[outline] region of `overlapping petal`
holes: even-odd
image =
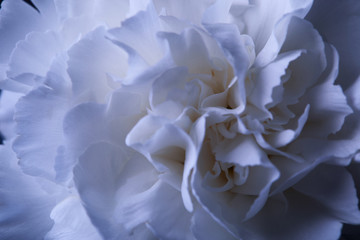
[[[350,0],[341,2],[329,1],[329,7],[322,9],[325,1],[311,1],[213,0],[191,1],[134,0],[84,1],[67,0],[33,1],[34,9],[20,0],[3,2],[0,14],[1,43],[0,66],[1,106],[8,105],[0,110],[0,130],[7,140],[0,150],[3,166],[0,170],[1,222],[0,235],[10,239],[40,238],[53,239],[337,239],[343,223],[358,224],[360,220],[356,190],[358,178],[354,161],[359,161],[359,98],[360,80],[354,59],[357,53],[352,38],[357,39],[356,31],[348,31],[349,26],[355,27],[357,4]],[[15,11],[23,15],[22,19],[16,18]],[[337,15],[329,20],[330,13]]]

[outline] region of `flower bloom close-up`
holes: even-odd
[[[360,217],[358,198],[360,192],[360,1],[354,0],[83,0],[3,0],[0,10],[0,129],[2,143],[0,147],[0,239],[25,240],[31,239],[64,240],[149,240],[153,239],[174,240],[320,240],[355,239]]]

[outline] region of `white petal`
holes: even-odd
[[[310,106],[310,111],[308,121],[304,129],[304,136],[318,137],[319,136],[326,136],[332,133],[335,133],[341,129],[345,121],[345,117],[352,113],[351,109],[348,105],[345,97],[340,86],[336,86],[327,84],[323,84],[312,89],[308,91],[307,96]]]
[[[209,0],[195,1],[187,0],[179,2],[179,1],[172,0],[168,1],[164,0],[154,0],[154,4],[160,12],[160,11],[164,11],[166,15],[176,17],[176,18],[190,22],[194,24],[200,24],[203,13],[205,10],[214,0]]]
[[[315,0],[307,19],[314,24],[315,28],[323,35],[327,42],[333,44],[338,51],[341,59],[340,63],[339,74],[337,82],[346,89],[354,82],[359,75],[360,64],[356,57],[360,55],[360,46],[356,43],[360,41],[360,35],[358,31],[360,24],[360,18],[359,14],[360,6],[359,1],[353,0],[338,1],[334,0]]]
[[[307,137],[300,137],[295,141],[289,145],[288,152],[295,154],[300,154],[308,161],[323,160],[321,161],[329,160],[334,159],[332,160],[338,159],[337,164],[343,165],[347,165],[352,157],[358,150],[358,143],[360,139],[359,130],[360,130],[358,118],[359,118],[359,113],[355,112],[356,113],[351,114],[345,119],[344,126],[337,134],[328,139],[313,138],[309,136]]]
[[[60,20],[64,20],[68,18],[77,17],[82,16],[80,15],[92,14],[94,11],[94,6],[95,0],[80,0],[76,1],[68,0],[54,0],[54,3],[56,7],[59,17]]]
[[[165,38],[168,42],[170,47],[170,52],[177,66],[187,66],[189,73],[203,74],[207,74],[211,75],[210,62],[209,55],[204,41],[199,33],[195,30],[191,28],[192,29],[187,29],[180,35],[173,33],[161,33],[161,37]]]
[[[89,218],[86,213],[78,198],[74,196],[70,196],[57,205],[51,212],[50,217],[54,220],[54,224],[52,228],[46,235],[44,239],[47,240],[70,240],[74,239],[85,240],[87,239],[92,240],[100,240],[102,239],[98,232],[91,223]]]
[[[41,76],[45,76],[48,71],[53,59],[62,49],[62,45],[61,41],[59,37],[56,33],[52,32],[48,32],[44,33],[35,32],[27,35],[25,40],[19,42],[14,50],[11,55],[9,65],[9,69],[7,73],[8,77],[12,78],[18,75],[25,73],[30,73],[35,74]]]
[[[188,211],[193,211],[192,200],[189,191],[189,176],[197,158],[197,149],[189,135],[182,129],[172,124],[167,120],[163,118],[149,115],[143,118],[137,124],[130,132],[126,139],[126,143],[144,154],[152,163],[158,171],[163,172],[172,171],[173,167],[173,160],[178,167],[183,168],[181,190],[182,195],[185,206]],[[179,165],[177,158],[171,159],[156,158],[156,153],[160,150],[166,149],[170,147],[175,147],[178,149],[183,149],[185,152],[184,158]],[[199,120],[194,126],[193,131],[198,131],[198,129],[203,127],[203,121]],[[196,133],[195,135],[201,142],[201,134]],[[155,154],[154,158],[151,154]],[[176,170],[174,173],[179,173]]]
[[[94,8],[96,12],[95,17],[95,18],[101,20],[99,21],[105,22],[107,26],[111,28],[112,27],[119,26],[124,19],[125,19],[127,14],[129,10],[129,2],[127,1],[109,0],[104,2],[100,0],[97,0],[95,5]],[[88,1],[87,0],[84,5],[88,5]],[[130,9],[131,7],[131,3],[135,1],[130,1]]]
[[[19,168],[15,154],[11,151],[10,146],[4,145],[6,146],[0,145],[0,152],[1,165],[0,170],[0,236],[4,239],[17,239],[21,240],[32,239],[43,239],[44,235],[50,230],[53,224],[50,218],[50,213],[52,208],[55,204],[56,199],[54,195],[52,196],[47,193],[42,189],[41,184],[46,184],[43,179],[35,178],[24,174]],[[55,192],[58,190],[52,186]]]
[[[105,101],[105,97],[111,90],[107,83],[107,73],[118,77],[122,77],[126,75],[127,67],[127,57],[125,53],[114,45],[109,40],[105,38],[105,28],[100,27],[89,34],[76,44],[69,50],[68,72],[73,84],[73,90],[75,95],[82,99],[99,101],[101,103]]]
[[[153,109],[157,105],[165,101],[170,100],[180,102],[186,100],[186,96],[179,98],[179,93],[185,86],[187,78],[188,73],[186,69],[182,67],[178,67],[169,70],[165,72],[158,78],[154,82],[151,88],[150,93],[150,105]]]
[[[74,169],[74,180],[76,187],[83,202],[87,212],[93,223],[105,238],[113,238],[121,236],[123,233],[117,229],[116,224],[113,220],[113,212],[116,206],[115,196],[117,191],[121,184],[121,174],[128,159],[124,152],[120,148],[105,142],[100,142],[90,146],[80,157],[78,163]]]
[[[339,59],[336,50],[332,47],[327,48],[328,62],[327,68],[320,79],[320,83],[306,92],[304,96],[305,103],[310,105],[310,109],[308,121],[303,131],[303,136],[320,137],[325,137],[330,134],[334,134],[341,129],[347,116],[353,112],[347,102],[347,100],[340,86],[334,84],[337,74]]]
[[[149,4],[152,4],[152,1],[148,0],[130,0],[129,3],[129,10],[127,14],[127,16],[128,18],[136,14],[141,11],[145,11]]]
[[[349,172],[344,167],[340,167],[328,165],[321,165],[312,171],[303,179],[294,186],[296,190],[316,200],[321,204],[329,208],[329,213],[334,215],[334,217],[338,217],[342,222],[354,224],[360,224],[360,212],[358,208],[358,200],[356,195],[356,191],[353,180]]]
[[[274,101],[273,96],[275,93],[273,89],[278,86],[282,83],[282,78],[285,74],[287,68],[290,63],[298,58],[302,53],[302,51],[295,51],[291,52],[287,52],[280,55],[272,62],[268,65],[263,68],[258,70],[259,72],[255,73],[255,79],[251,79],[254,85],[252,91],[249,92],[248,100],[264,112],[270,103],[272,105],[268,107],[274,106],[279,100]]]
[[[182,201],[180,192],[179,192],[160,180],[152,186],[149,190],[134,196],[130,196],[125,200],[122,208],[118,209],[118,218],[125,226],[129,230],[141,223],[147,222],[156,237],[160,239],[193,239],[190,229],[190,222],[191,214],[186,211]]]
[[[2,33],[0,39],[1,50],[0,57],[0,62],[3,63],[8,59],[12,50],[17,42],[25,38],[25,35],[33,31],[43,31],[51,29],[56,26],[56,15],[53,11],[53,5],[52,1],[40,1],[39,9],[43,13],[39,14],[33,7],[23,1],[19,0],[8,0],[1,4],[0,18],[1,18],[0,24],[0,28]]]
[[[254,0],[256,1],[251,1],[251,6],[244,13],[239,16],[236,16],[236,11],[231,11],[236,19],[240,27],[243,23],[247,29],[241,33],[246,34],[251,36],[255,43],[257,53],[262,49],[268,39],[275,24],[284,16],[289,13],[296,16],[304,17],[312,4],[312,0],[300,1],[294,0],[285,2],[280,0],[270,2],[266,1]]]
[[[233,0],[228,0],[222,1],[217,0],[209,7],[205,10],[203,17],[202,22],[206,24],[223,23],[228,23],[230,20],[230,13],[229,15],[230,8],[233,3]]]
[[[273,147],[277,148],[282,147],[288,144],[293,141],[301,134],[305,124],[307,123],[310,107],[310,105],[307,105],[304,110],[304,111],[297,121],[297,126],[293,129],[287,129],[273,133],[268,134],[270,135],[264,136],[264,137],[268,143],[269,142]]]
[[[350,106],[358,111],[360,110],[360,95],[358,94],[360,89],[360,77],[358,77],[354,83],[345,91],[345,95],[347,96],[349,103]]]
[[[54,180],[54,165],[57,149],[63,142],[62,120],[67,109],[68,103],[66,98],[67,94],[58,89],[53,89],[48,86],[42,86],[20,99],[15,108],[15,112],[16,130],[19,135],[15,142],[13,147],[20,159],[20,164],[25,172],[32,175],[40,175]]]
[[[193,234],[197,240],[216,240],[220,239],[227,240],[232,240],[239,239],[235,237],[218,223],[204,210],[200,207],[195,210],[193,215],[192,218],[191,230]]]
[[[277,200],[270,199],[264,209],[257,215],[244,224],[244,228],[252,233],[250,239],[275,240],[285,240],[289,239],[300,240],[306,239],[313,240],[323,239],[334,240],[338,239],[341,233],[342,223],[330,215],[328,214],[328,210],[323,208],[322,206],[313,200],[295,191],[290,191],[285,194],[287,202],[287,207],[284,213],[284,208],[283,204]]]
[[[218,161],[235,164],[238,164],[245,167],[246,166],[267,165],[268,161],[267,154],[261,150],[261,149],[253,138],[239,135],[233,139],[227,139],[222,142],[216,146],[213,150],[215,154],[215,156]]]
[[[240,137],[233,143],[224,143],[225,146],[229,145],[227,150],[222,148],[225,153],[216,155],[217,161],[227,161],[234,164],[242,166],[255,166],[250,168],[248,176],[244,184],[236,187],[231,191],[219,192],[209,188],[204,184],[207,184],[203,176],[206,171],[207,166],[210,164],[212,155],[211,150],[204,144],[203,149],[198,161],[196,168],[194,169],[192,181],[193,193],[197,199],[213,218],[225,225],[227,229],[237,236],[241,236],[241,226],[243,221],[252,217],[262,209],[268,197],[268,193],[271,185],[279,176],[279,172],[275,169],[269,161],[265,153],[260,150],[255,141],[249,138],[244,138]]]
[[[284,93],[284,104],[289,105],[297,102],[299,97],[303,95],[307,88],[314,85],[324,70],[326,65],[326,60],[324,48],[324,44],[320,36],[309,22],[303,20],[295,17],[293,17],[290,22],[286,39],[281,49],[282,52],[285,52],[295,50],[303,50],[307,51],[299,57],[296,61],[291,62],[288,68],[291,72],[290,78],[283,86],[285,90]],[[301,34],[302,38],[298,37]]]
[[[110,27],[118,26],[125,17],[129,9],[129,5],[128,1],[122,1],[112,0],[104,2],[97,0],[88,0],[84,1],[80,0],[76,1],[68,0],[54,0],[57,12],[60,20],[65,21],[68,19],[73,19],[80,18],[85,16],[91,19],[99,24],[105,24]]]
[[[271,161],[277,168],[281,174],[280,174],[279,178],[273,185],[271,191],[271,195],[275,195],[284,191],[295,184],[299,181],[317,166],[320,162],[297,162],[293,160],[283,156],[272,156]]]
[[[2,90],[0,94],[0,132],[2,136],[6,139],[11,139],[16,136],[15,126],[15,122],[13,121],[15,104],[16,104],[19,99],[23,94],[16,93]]]
[[[109,132],[106,127],[107,123],[105,118],[106,106],[93,103],[86,103],[77,106],[69,111],[65,116],[63,122],[63,128],[65,139],[66,152],[64,149],[59,149],[59,154],[56,160],[55,167],[57,174],[57,178],[61,181],[69,180],[73,166],[75,165],[78,158],[86,149],[90,144],[104,140],[109,140]]]
[[[238,30],[235,25],[225,24],[216,24],[212,25],[206,25],[207,30],[209,31],[213,38],[217,41],[230,64],[231,64],[237,78],[236,83],[231,87],[230,92],[231,96],[231,100],[229,100],[229,104],[240,111],[244,109],[246,100],[245,83],[245,78],[247,71],[250,66],[250,58],[249,53],[245,45],[245,40],[243,36],[241,36]]]
[[[136,51],[145,61],[147,64],[152,65],[159,61],[163,55],[164,48],[160,43],[157,37],[156,33],[161,30],[161,26],[157,14],[153,8],[149,8],[146,12],[140,12],[134,16],[125,20],[120,28],[117,28],[110,30],[111,35],[117,40],[122,43]]]

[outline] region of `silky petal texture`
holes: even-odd
[[[94,12],[94,5],[96,1],[97,0],[91,0],[87,1],[81,0],[77,1],[65,0],[54,0],[55,5],[59,16],[59,19],[63,21],[69,18],[76,17],[78,17],[82,15],[90,14]]]
[[[120,177],[127,160],[125,153],[120,148],[105,142],[101,142],[90,146],[80,157],[78,163],[74,169],[74,181],[85,208],[94,225],[95,225],[104,238],[111,239],[115,239],[120,237],[119,233],[116,231],[117,225],[113,220],[113,210],[116,206],[115,197],[116,192],[120,185]]]
[[[0,235],[14,239],[89,239],[279,239],[338,239],[343,223],[360,223],[356,194],[358,179],[353,161],[359,162],[360,118],[359,92],[360,80],[356,66],[357,15],[358,5],[353,0],[333,1],[312,0],[263,1],[259,0],[202,0],[198,1],[128,0],[33,0],[34,8],[19,0],[5,0],[0,11],[1,44],[0,61],[0,86],[2,90],[0,116],[0,130],[6,138],[3,165],[3,178],[0,182],[1,207],[0,218]]]
[[[242,166],[260,166],[260,169],[253,168],[250,172],[251,176],[246,180],[249,182],[239,186],[239,192],[243,191],[246,192],[246,187],[259,192],[240,194],[235,192],[223,192],[217,193],[208,188],[206,181],[202,180],[206,163],[205,160],[210,160],[211,158],[207,152],[211,151],[204,146],[203,147],[203,154],[199,155],[200,160],[199,160],[192,179],[193,193],[198,200],[210,214],[222,224],[226,226],[227,229],[240,238],[241,234],[241,223],[256,214],[262,208],[266,201],[271,184],[278,178],[278,173],[276,169],[274,169],[264,153],[257,147],[255,142],[248,139],[244,140],[240,139],[240,141],[246,141],[246,144],[239,144],[233,143],[234,145],[238,145],[237,149],[230,151],[229,156],[216,156],[217,159],[225,158],[222,161],[229,159],[233,163]],[[256,186],[260,183],[255,179],[260,176],[267,176],[262,180],[265,180],[265,184],[261,186]],[[241,153],[245,156],[237,158]],[[225,155],[229,150],[224,149]],[[251,150],[251,154],[249,154],[249,147]],[[231,157],[236,157],[235,159],[231,159]],[[240,208],[236,207],[238,206],[243,206]]]
[[[317,202],[293,190],[286,192],[285,195],[285,199],[280,201],[277,199],[270,199],[262,211],[255,217],[244,224],[244,228],[251,232],[251,234],[246,236],[251,239],[258,239],[263,240],[267,239],[274,240],[280,240],[293,239],[297,240],[308,239],[324,239],[335,240],[339,238],[342,225],[340,222],[328,214],[327,209],[325,209]]]
[[[126,64],[127,58],[126,54],[105,38],[105,28],[99,27],[76,44],[69,50],[68,72],[72,81],[74,94],[80,98],[79,100],[84,99],[90,99],[99,103],[103,103],[107,94],[110,92],[111,88],[108,84],[107,75],[113,75],[119,77],[123,76],[127,69]]]
[[[284,101],[280,104],[287,104],[285,105],[293,104],[298,102],[298,98],[302,96],[307,88],[313,85],[319,78],[326,65],[326,60],[324,50],[324,44],[320,36],[311,25],[311,24],[296,17],[293,17],[289,23],[287,36],[285,41],[281,48],[281,52],[306,49],[306,52],[300,56],[297,60],[292,62],[289,67],[291,74],[290,79],[283,84],[284,90]],[[298,39],[298,34],[302,34],[302,39]]]
[[[131,229],[124,229],[123,226],[127,227],[128,222],[126,216],[122,212],[128,209],[127,201],[123,200],[134,198],[143,191],[147,191],[156,180],[156,175],[152,167],[148,164],[144,158],[134,156],[130,158],[118,147],[105,142],[101,142],[92,145],[80,156],[79,163],[74,169],[74,177],[80,196],[89,215],[93,223],[106,239],[116,239],[120,237],[123,239],[137,239],[143,235],[150,237],[150,233],[146,234],[138,229],[134,230],[137,225],[132,226]],[[135,181],[127,181],[131,178]],[[118,197],[122,201],[116,201]]]
[[[281,54],[273,62],[261,69],[254,75],[256,76],[253,82],[253,89],[248,95],[248,100],[257,107],[262,110],[266,112],[267,110],[267,106],[269,105],[273,106],[278,103],[273,97],[275,95],[274,88],[278,86],[282,83],[281,77],[286,74],[286,70],[290,62],[294,61],[301,55],[302,51],[294,51]]]
[[[7,139],[11,139],[16,136],[15,125],[13,121],[14,113],[14,108],[16,104],[20,97],[22,97],[22,94],[12,92],[4,91],[0,93],[0,123],[1,121],[0,128],[0,132],[3,138]]]
[[[62,121],[70,105],[69,100],[71,95],[69,90],[68,79],[66,73],[66,57],[59,55],[53,62],[46,77],[45,85],[41,86],[30,92],[19,100],[16,105],[15,110],[16,133],[19,135],[14,142],[13,147],[19,157],[21,156],[20,163],[25,171],[29,174],[35,175],[39,174],[50,179],[54,178],[53,166],[58,146],[62,144],[63,138],[62,125]],[[42,147],[44,143],[46,143],[46,148]],[[48,101],[42,101],[45,97]],[[37,157],[42,155],[44,159]],[[44,128],[43,126],[49,126]]]
[[[4,239],[16,239],[23,240],[31,238],[32,239],[42,239],[51,228],[53,223],[50,217],[51,208],[56,204],[56,197],[44,191],[43,187],[47,184],[46,180],[29,176],[24,174],[16,163],[17,161],[16,157],[9,147],[7,141],[5,144],[0,146],[0,158],[2,162],[0,169],[0,236]],[[55,190],[54,186],[50,186]]]
[[[131,229],[135,226],[142,223],[147,222],[154,234],[159,239],[193,239],[190,230],[190,222],[191,214],[187,212],[182,201],[181,202],[180,192],[174,189],[170,186],[160,180],[146,191],[130,197],[124,201],[124,206],[120,209],[118,209],[118,213],[122,221],[127,229]],[[158,204],[160,200],[163,204]]]
[[[170,33],[163,33],[161,36],[165,38],[168,42],[170,47],[170,51],[176,65],[181,66],[187,66],[189,73],[203,74],[210,73],[209,69],[210,61],[206,47],[206,46],[199,33],[197,33],[194,29],[184,30],[180,36],[176,34]]]
[[[333,214],[344,222],[355,224],[359,224],[360,220],[360,212],[358,209],[358,200],[356,195],[356,191],[351,174],[342,167],[322,165],[314,170],[293,187],[298,191],[311,197],[330,209],[329,213]]]
[[[56,160],[55,168],[58,173],[58,177],[60,181],[68,181],[71,174],[72,169],[76,163],[78,158],[87,148],[91,144],[103,140],[107,140],[107,135],[105,115],[105,106],[103,105],[92,103],[85,103],[75,107],[67,113],[64,119],[63,125],[65,140],[65,148]],[[82,122],[81,128],[75,123]]]
[[[240,22],[240,31],[251,36],[255,43],[256,48],[256,52],[259,52],[263,47],[267,41],[275,24],[285,15],[290,13],[296,16],[302,17],[306,15],[307,11],[309,11],[312,1],[308,0],[304,1],[286,1],[288,2],[278,1],[271,2],[256,0],[252,0],[254,1],[249,1],[250,5],[245,11],[245,13],[240,15],[239,20],[235,21],[236,23]],[[236,19],[236,11],[231,11]],[[257,19],[257,16],[260,16],[260,19]]]
[[[185,151],[185,158],[180,160],[180,164],[176,162],[176,157],[175,160],[175,164],[179,164],[178,168],[183,168],[181,184],[181,192],[185,207],[189,211],[193,211],[193,206],[191,196],[189,192],[189,178],[191,171],[195,164],[197,152],[196,146],[193,143],[190,138],[183,129],[173,125],[165,118],[148,116],[140,120],[135,127],[131,130],[126,139],[127,144],[145,155],[154,165],[157,170],[161,172],[172,171],[172,160],[166,159],[169,162],[157,161],[158,159],[152,157],[152,154],[158,152],[159,150],[166,149],[170,147],[176,147]],[[194,126],[194,131],[198,130],[198,126],[203,126],[203,121],[199,120]],[[201,133],[196,135],[201,139]],[[171,136],[176,136],[176,138],[172,138]],[[153,127],[149,129],[149,125]]]
[[[42,86],[19,100],[16,106],[15,119],[16,123],[16,130],[19,135],[15,141],[13,147],[18,156],[21,160],[19,162],[24,172],[33,175],[42,176],[53,180],[55,176],[54,166],[57,149],[63,142],[62,121],[68,106],[66,98],[68,95],[61,90],[52,88],[48,86]]]
[[[11,78],[24,73],[30,73],[35,74],[41,76],[45,76],[50,66],[54,56],[62,50],[61,45],[62,45],[58,36],[53,32],[39,33],[38,32],[34,33],[28,34],[25,40],[19,42],[13,52],[10,58],[9,66],[9,70],[6,75]]]
[[[134,16],[128,19],[122,23],[122,27],[113,29],[109,32],[116,38],[119,39],[121,43],[135,50],[144,60],[147,64],[152,65],[158,61],[163,55],[163,47],[159,43],[157,38],[156,33],[161,30],[160,20],[157,16],[157,14],[153,8],[149,7],[149,10],[145,12],[141,11]]]
[[[78,105],[69,111],[64,117],[63,126],[64,135],[66,140],[65,149],[61,149],[55,164],[55,168],[57,172],[57,178],[62,181],[68,181],[71,176],[71,170],[78,158],[86,149],[91,144],[102,140],[115,143],[125,147],[125,140],[126,135],[142,115],[143,107],[140,93],[123,92],[114,92],[110,98],[107,104],[85,103]],[[81,127],[77,126],[78,122],[82,122]],[[131,99],[135,101],[126,102]]]
[[[86,239],[93,240],[101,240],[102,238],[94,227],[91,223],[79,199],[74,196],[70,196],[57,205],[51,212],[50,217],[54,220],[54,224],[52,228],[46,235],[44,239],[47,240],[69,240],[73,239],[86,240]]]
[[[166,15],[173,16],[179,19],[183,20],[188,21],[194,24],[200,24],[201,22],[203,13],[208,6],[214,2],[215,2],[215,0],[211,0],[195,1],[187,0],[180,2],[181,1],[172,0],[168,1],[164,0],[154,0],[154,4],[157,8],[159,12],[163,11]]]
[[[216,240],[220,239],[227,240],[233,240],[237,239],[237,238],[233,236],[230,232],[228,232],[218,223],[204,210],[200,207],[194,212],[194,213],[191,220],[191,230],[194,235],[195,238],[199,240]]]
[[[79,193],[85,208],[93,223],[103,235],[101,236],[111,239],[116,239],[120,237],[123,239],[141,239],[142,237],[152,239],[152,232],[145,226],[139,226],[126,230],[123,226],[127,222],[122,214],[117,212],[124,207],[124,200],[141,193],[149,188],[157,179],[157,174],[148,162],[142,157],[129,152],[125,153],[117,146],[104,142],[100,142],[92,145],[80,156],[80,160],[74,170],[74,174],[75,182],[78,187]]]
[[[306,18],[315,26],[326,41],[334,45],[338,51],[340,56],[339,75],[336,82],[346,89],[354,83],[360,73],[359,71],[360,67],[357,57],[360,53],[360,48],[357,43],[360,39],[359,28],[360,30],[360,15],[359,17],[360,6],[359,2],[355,0],[338,1],[334,0],[329,1],[315,0],[310,12]]]
[[[119,25],[130,13],[130,11],[134,14],[143,9],[138,6],[133,6],[135,1],[130,1],[114,0],[103,2],[99,0],[80,1],[64,0],[54,0],[57,12],[60,20],[64,21],[70,18],[76,18],[82,16],[94,16],[95,20],[102,23],[107,25],[109,27],[114,27]]]
[[[20,40],[24,39],[27,33],[34,31],[42,31],[51,29],[57,26],[55,17],[57,16],[53,11],[52,1],[39,1],[35,1],[36,5],[39,2],[39,11],[41,10],[42,14],[40,14],[32,7],[28,4],[21,0],[6,0],[1,4],[0,25],[0,29],[2,33],[0,39],[0,44],[2,47],[0,58],[0,63],[5,63],[8,59],[16,43]],[[17,16],[23,16],[20,18]],[[13,27],[6,27],[11,26]]]
[[[356,81],[345,91],[345,95],[346,95],[349,102],[349,104],[353,109],[355,111],[359,111],[360,109],[360,99],[359,94],[357,94],[360,88],[360,77],[358,77]]]
[[[202,19],[202,23],[208,24],[221,23],[227,23],[231,21],[231,17],[229,15],[230,8],[234,1],[232,0],[227,0],[223,1],[217,0],[212,5],[206,9],[203,15]],[[242,2],[247,2],[246,0]]]
[[[245,85],[244,80],[246,72],[250,64],[250,61],[248,51],[245,47],[241,36],[237,28],[233,25],[225,25],[220,24],[216,25],[207,25],[207,29],[214,38],[220,45],[227,59],[232,66],[234,70],[237,79],[236,83],[231,89],[234,98],[230,100],[229,105],[231,105],[239,111],[241,112],[245,107],[246,98]]]
[[[186,96],[178,94],[185,86],[188,73],[187,69],[182,67],[178,68],[174,68],[167,71],[163,73],[160,77],[155,80],[153,84],[149,95],[150,101],[150,105],[152,109],[156,109],[156,107],[166,101],[181,102],[186,101]]]

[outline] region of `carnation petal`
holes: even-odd
[[[310,105],[310,109],[308,121],[303,131],[302,136],[325,137],[332,133],[334,134],[341,129],[347,116],[353,112],[349,105],[341,87],[334,84],[338,71],[339,57],[334,47],[326,47],[328,60],[327,67],[322,76],[320,83],[307,91],[303,96],[304,100],[303,101]]]
[[[145,155],[158,171],[167,173],[169,171],[176,175],[180,173],[176,169],[183,169],[181,183],[181,192],[185,207],[188,211],[192,211],[193,207],[190,193],[189,178],[196,161],[197,149],[190,137],[183,129],[173,125],[166,119],[162,117],[156,117],[151,115],[143,118],[139,121],[135,127],[131,130],[126,139],[127,144]],[[163,159],[162,154],[158,151],[170,149],[170,153],[174,148],[177,149],[173,154],[179,154],[178,150],[182,150],[180,153],[185,153],[178,156],[171,156],[171,159]],[[192,130],[196,132],[204,124],[202,120],[199,120],[194,126]],[[201,132],[199,137],[201,142]],[[176,167],[174,170],[174,163]]]
[[[66,152],[62,152],[65,150],[59,149],[59,155],[56,160],[55,167],[57,174],[57,178],[62,181],[68,179],[74,165],[75,165],[78,158],[86,149],[90,144],[104,140],[108,140],[108,131],[106,127],[106,122],[105,118],[106,106],[100,104],[90,103],[84,103],[75,107],[66,113],[63,122],[63,130],[64,132]]]
[[[39,178],[35,178],[24,174],[17,164],[17,160],[15,155],[11,150],[7,142],[6,146],[2,145],[0,147],[0,157],[1,161],[0,174],[0,236],[5,239],[17,239],[22,240],[29,239],[43,239],[44,235],[50,230],[53,224],[49,216],[52,208],[55,204],[56,198],[45,192],[42,188],[42,184],[46,185],[46,180]],[[51,186],[55,192],[57,189]]]
[[[211,169],[205,170],[211,162],[211,159],[208,147],[204,144],[202,153],[194,170],[192,181],[193,193],[197,199],[211,216],[218,221],[224,224],[229,231],[236,235],[241,235],[242,230],[242,222],[252,217],[261,210],[267,200],[269,191],[272,184],[279,177],[279,173],[273,166],[268,159],[266,154],[257,146],[256,141],[250,137],[245,137],[239,136],[238,138],[227,141],[219,145],[218,149],[214,149],[216,158],[221,163],[229,163],[243,167],[250,167],[248,176],[244,183],[229,190],[220,192],[209,185],[208,177],[204,176],[205,172]],[[240,176],[245,173],[239,172]]]
[[[116,223],[112,220],[113,216],[113,211],[116,206],[115,197],[118,189],[121,183],[120,175],[123,170],[127,160],[127,157],[120,148],[105,142],[100,142],[92,145],[80,156],[78,164],[74,167],[74,181],[80,196],[84,204],[86,210],[93,223],[105,238],[115,238],[119,234],[116,230]]]
[[[298,1],[294,0],[284,2],[280,0],[270,2],[255,0],[257,1],[252,1],[250,7],[246,9],[244,13],[237,16],[233,13],[238,13],[235,11],[231,11],[233,14],[237,22],[241,26],[246,26],[246,30],[241,33],[246,34],[251,36],[255,43],[257,53],[263,48],[268,39],[275,24],[283,17],[287,14],[296,15],[294,16],[304,17],[309,10],[311,6],[312,2],[311,0],[302,1]]]
[[[134,16],[125,20],[120,28],[115,28],[110,30],[109,33],[118,41],[136,51],[145,61],[149,65],[153,65],[163,57],[163,51],[164,49],[160,43],[156,33],[161,30],[160,21],[154,8],[149,8],[146,12],[142,11],[138,13]]]
[[[123,78],[127,68],[127,57],[125,52],[118,48],[107,39],[105,37],[105,31],[104,27],[99,27],[73,46],[69,51],[68,72],[72,82],[74,95],[80,97],[80,99],[96,101],[100,103],[104,103],[106,95],[110,92],[111,88],[107,83],[107,76],[108,74]]]
[[[181,20],[191,22],[189,23],[196,24],[200,24],[202,19],[200,18],[202,17],[204,12],[207,8],[211,4],[215,1],[214,0],[210,0],[196,1],[187,0],[181,1],[182,2],[172,0],[168,1],[164,0],[154,0],[154,4],[159,11],[159,12],[163,11],[169,16],[173,16]]]
[[[248,100],[257,107],[263,111],[267,111],[268,104],[272,106],[276,105],[282,100],[276,99],[273,100],[273,96],[278,97],[274,91],[274,88],[278,86],[282,83],[282,76],[286,74],[286,70],[289,64],[300,56],[303,52],[298,50],[298,51],[287,52],[279,55],[275,60],[263,68],[257,71],[260,71],[254,74],[256,79],[251,79],[254,85],[253,90],[249,93]]]
[[[20,97],[22,97],[22,94],[6,91],[2,91],[0,95],[0,121],[1,123],[0,128],[0,132],[3,138],[7,139],[11,139],[16,136],[16,133],[15,128],[16,124],[13,122],[14,112],[14,108],[16,104]]]
[[[210,62],[208,51],[204,42],[200,34],[196,30],[192,29],[186,29],[180,35],[173,33],[161,33],[161,37],[165,38],[168,42],[170,47],[170,52],[174,61],[176,65],[181,66],[187,66],[189,73],[204,74],[212,74],[209,68]]]
[[[209,215],[205,210],[200,207],[195,210],[194,212],[191,221],[191,230],[195,237],[197,239],[202,240],[200,239],[215,240],[219,239],[228,240],[233,240],[238,239],[229,232],[224,228]]]
[[[329,1],[325,0],[315,0],[310,12],[306,18],[316,27],[320,33],[329,43],[333,44],[338,51],[340,56],[339,75],[336,82],[346,89],[354,83],[360,73],[360,64],[357,57],[360,53],[360,46],[356,43],[360,41],[360,35],[358,32],[360,25],[360,18],[359,14],[360,9],[360,5],[359,1],[353,0],[338,1],[334,0]]]
[[[41,76],[45,76],[49,69],[51,65],[53,59],[62,49],[62,43],[58,35],[54,32],[34,32],[27,35],[25,40],[18,42],[16,46],[11,55],[9,62],[9,69],[7,75],[10,79],[24,73],[30,73]]]
[[[41,16],[33,7],[21,0],[8,0],[1,4],[0,24],[0,28],[2,33],[0,39],[1,50],[0,57],[0,62],[3,63],[8,59],[13,49],[18,41],[24,39],[26,34],[35,31],[42,31],[51,29],[57,25],[55,21],[56,17],[51,6],[53,4],[52,1],[38,1],[42,3],[38,6],[42,12]]]
[[[297,103],[299,98],[305,93],[306,89],[314,85],[322,73],[325,69],[326,65],[325,47],[320,35],[313,27],[310,23],[296,17],[293,17],[289,23],[287,36],[280,52],[284,52],[296,50],[306,50],[306,52],[299,57],[296,61],[291,62],[288,68],[291,72],[291,75],[288,81],[283,84],[284,90],[284,100],[282,104],[288,105]],[[299,40],[299,33],[303,37]]]
[[[234,70],[237,80],[230,90],[231,98],[229,104],[241,112],[245,107],[246,100],[245,83],[245,78],[247,71],[250,66],[251,58],[254,50],[251,41],[248,46],[245,46],[248,39],[241,36],[236,26],[231,24],[213,24],[211,25],[206,25],[206,28],[213,37],[218,43],[227,59],[232,66]]]
[[[133,196],[128,197],[124,202],[122,207],[117,213],[121,221],[125,226],[125,228],[129,230],[142,223],[147,223],[154,234],[159,239],[179,239],[177,240],[186,239],[193,239],[190,230],[190,224],[191,214],[187,212],[181,199],[180,192],[160,180],[150,188],[148,190]]]
[[[307,239],[315,240],[320,239],[325,239],[334,240],[339,239],[341,233],[342,223],[327,213],[327,210],[322,207],[318,202],[293,190],[286,193],[285,194],[287,205],[284,213],[284,204],[279,204],[279,200],[269,199],[263,210],[257,215],[244,224],[245,229],[251,230],[253,239],[285,240],[288,239],[300,240]]]
[[[98,232],[91,223],[89,218],[86,213],[78,198],[74,196],[70,196],[57,205],[55,207],[51,212],[50,217],[54,220],[54,224],[52,228],[46,235],[44,239],[47,240],[55,239],[60,240],[84,239],[95,240],[100,240],[102,239]]]
[[[318,201],[325,206],[329,208],[329,213],[337,217],[343,222],[354,224],[360,224],[360,212],[358,209],[358,201],[356,191],[353,180],[349,172],[342,166],[321,165],[312,171],[304,178],[294,186],[296,190]]]
[[[19,135],[15,141],[13,147],[17,155],[20,159],[20,165],[25,172],[32,175],[37,175],[45,177],[49,179],[54,179],[55,174],[54,167],[55,158],[58,146],[62,144],[63,140],[62,124],[62,120],[67,109],[68,103],[65,94],[57,89],[54,89],[48,86],[42,86],[37,89],[32,91],[27,95],[21,98],[16,105],[14,118],[16,122],[16,130]]]

